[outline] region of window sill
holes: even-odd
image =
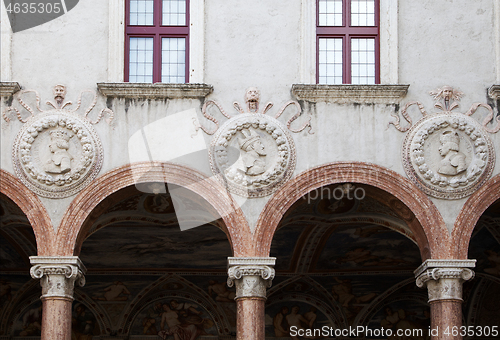
[[[398,104],[400,100],[406,96],[409,86],[410,85],[341,85],[295,84],[292,87],[292,93],[297,99],[315,103],[320,102],[325,102],[343,104],[361,103],[362,104]]]
[[[107,97],[129,98],[138,99],[183,99],[204,98],[213,92],[213,86],[206,84],[181,84],[159,83],[152,84],[150,83],[129,83],[123,82],[121,83],[98,83],[97,86],[101,94]]]
[[[493,85],[488,89],[488,93],[489,97],[490,97],[495,100],[499,100],[500,98],[500,85]]]
[[[13,95],[14,93],[18,92],[21,88],[18,82],[0,82],[0,96],[3,97],[9,97]]]

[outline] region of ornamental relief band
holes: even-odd
[[[500,129],[500,118],[494,119],[493,109],[488,104],[476,103],[464,114],[451,112],[459,107],[458,101],[464,94],[448,85],[429,93],[437,100],[435,107],[442,110],[438,113],[428,114],[420,102],[408,102],[400,113],[409,122],[409,126],[403,128],[399,124],[399,116],[394,115],[396,120],[389,123],[394,125],[401,132],[407,132],[403,146],[402,155],[405,170],[409,178],[413,181],[427,194],[437,198],[458,199],[468,196],[486,182],[491,175],[495,164],[495,155],[492,142],[487,133],[497,133]],[[413,105],[417,105],[423,117],[414,125],[406,110]],[[488,115],[480,125],[472,116],[480,106],[488,111]],[[496,125],[492,128],[488,126],[492,120]]]
[[[284,104],[274,118],[265,114],[272,108],[273,103],[267,103],[262,110],[259,108],[260,92],[257,88],[251,87],[247,91],[245,95],[246,108],[237,102],[232,103],[239,114],[235,116],[228,115],[218,103],[212,100],[205,102],[202,109],[203,116],[215,124],[215,129],[211,130],[198,124],[195,128],[213,136],[209,152],[210,164],[212,171],[231,192],[244,197],[263,197],[272,193],[291,177],[295,168],[296,156],[294,142],[288,131],[299,133],[308,127],[311,134],[310,114],[303,126],[298,129],[291,128],[291,124],[300,116],[302,111],[300,105],[294,101],[290,101]],[[206,112],[211,104],[217,108],[229,120],[219,128],[218,121]],[[289,119],[285,128],[278,120],[287,107],[292,105],[296,107],[297,113]]]
[[[13,163],[16,174],[27,187],[41,196],[51,198],[61,198],[70,196],[79,191],[97,176],[102,166],[103,152],[100,140],[92,125],[98,123],[104,114],[108,115],[107,121],[109,125],[113,118],[113,112],[106,108],[101,110],[96,120],[92,121],[87,117],[97,103],[97,95],[92,91],[83,91],[80,95],[76,106],[73,110],[67,109],[73,102],[65,102],[66,88],[62,85],[56,85],[53,90],[55,102],[48,101],[45,103],[53,108],[46,111],[40,108],[40,98],[37,92],[32,90],[21,91],[17,98],[21,106],[31,114],[27,119],[23,119],[20,111],[14,106],[6,108],[3,113],[3,117],[6,122],[10,121],[8,114],[15,113],[18,120],[24,123],[15,140],[13,150]],[[93,101],[88,107],[83,115],[78,114],[82,101],[82,97],[85,92],[91,92],[93,96]],[[36,102],[35,107],[38,112],[24,102],[26,95],[31,92],[35,93]]]

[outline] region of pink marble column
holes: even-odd
[[[454,336],[452,335],[453,327],[456,326],[458,331],[462,325],[462,300],[437,300],[430,303],[431,309],[431,329],[436,329],[440,331],[431,337],[432,340],[439,339],[444,339],[448,340],[453,339],[462,339],[461,335]],[[449,328],[450,334],[444,334],[448,326]]]
[[[228,286],[236,285],[237,321],[237,340],[265,340],[265,312],[266,290],[271,286],[274,275],[274,270],[275,258],[253,257],[237,258],[231,256],[228,260]]]
[[[71,310],[73,299],[74,286],[75,282],[81,286],[85,284],[84,274],[86,270],[79,258],[75,256],[31,256],[30,261],[33,266],[30,271],[31,276],[36,279],[40,279],[40,284],[42,288],[42,311],[41,340],[71,340]]]
[[[417,286],[422,288],[427,287],[428,291],[429,301],[431,308],[431,340],[461,340],[460,329],[462,325],[462,286],[463,282],[474,278],[474,272],[470,269],[475,267],[475,260],[426,260],[415,272]]]

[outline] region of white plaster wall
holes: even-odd
[[[257,86],[261,91],[261,107],[271,101],[275,105],[268,113],[274,116],[285,102],[292,99],[291,85],[304,79],[301,58],[304,53],[300,38],[305,24],[300,22],[311,15],[300,15],[305,0],[289,0],[284,7],[282,2],[265,0],[245,1],[210,0],[204,2],[204,72],[196,78],[214,86],[214,91],[208,98],[219,102],[229,114],[235,114],[232,103],[237,100],[244,105],[244,91],[250,86]],[[428,112],[434,112],[432,99],[427,92],[443,85],[451,85],[465,93],[458,111],[465,112],[473,102],[487,102],[486,89],[497,81],[497,73],[495,45],[495,0],[454,0],[426,1],[399,1],[398,16],[383,14],[398,24],[398,74],[390,79],[399,79],[400,84],[410,84],[408,95],[400,104],[415,100],[423,103]],[[109,24],[109,3],[101,0],[87,0],[81,2],[68,14],[36,28],[13,34],[11,50],[12,80],[20,83],[23,88],[39,90],[43,103],[52,97],[52,86],[58,83],[67,85],[67,99],[75,102],[80,91],[86,89],[96,89],[96,83],[109,79],[108,68]],[[401,158],[401,146],[405,135],[388,125],[395,110],[395,105],[342,105],[326,103],[305,107],[312,112],[313,135],[304,131],[293,135],[297,150],[296,174],[318,165],[338,161],[360,161],[374,163],[391,169],[404,176]],[[95,126],[104,146],[104,162],[101,174],[128,163],[128,139],[142,127],[175,113],[194,108],[199,114],[202,104],[201,100],[137,101],[114,99],[111,103],[115,112],[114,128],[110,128],[104,121]],[[13,173],[11,157],[12,143],[22,124],[13,118],[8,126],[2,119],[1,142],[1,168]],[[450,226],[465,200],[449,201],[433,199]],[[269,197],[245,202],[244,210],[251,224],[255,223],[259,212]],[[44,199],[56,224],[70,199],[62,201]],[[296,112],[291,106],[279,120],[284,123]],[[496,149],[500,151],[500,133],[491,136]],[[414,106],[409,112],[415,123],[421,116]],[[95,112],[105,107],[106,99],[100,96]],[[227,119],[215,110],[211,110],[222,125]],[[208,160],[198,170],[210,175]],[[476,114],[480,122],[486,111],[481,111]],[[299,126],[305,121],[303,116],[293,126]],[[500,173],[498,161],[493,174]]]
[[[242,102],[245,89],[250,86],[257,86],[261,91],[261,102],[273,101],[277,105],[290,99],[290,85],[300,81],[299,67],[300,63],[300,20],[301,0],[286,1],[286,7],[283,2],[263,0],[248,1],[238,0],[229,3],[225,0],[211,0],[206,2],[206,36],[205,82],[214,85],[213,98],[219,99],[229,112],[235,99]]]
[[[12,80],[20,83],[23,88],[36,88],[45,99],[50,95],[53,85],[61,83],[67,86],[69,93],[87,88],[95,88],[98,81],[105,81],[107,77],[108,39],[108,1],[96,0],[81,1],[68,13],[45,24],[12,34]]]

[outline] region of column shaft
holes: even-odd
[[[270,288],[275,274],[273,267],[275,264],[275,258],[266,258],[252,257],[240,258],[230,257],[228,260],[228,287],[236,286],[237,322],[237,340],[265,340],[265,311],[266,289]]]
[[[241,298],[236,300],[237,306],[237,340],[265,340],[265,299],[257,298]]]
[[[50,299],[42,299],[42,317],[41,340],[71,340],[71,322],[72,314],[71,316],[72,300],[66,299],[48,298]]]
[[[42,313],[41,340],[71,340],[71,333],[72,307],[74,287],[75,283],[82,287],[85,283],[84,273],[86,269],[77,256],[31,256],[30,261],[33,266],[30,271],[31,276],[36,279],[40,279],[40,284],[42,288]]]
[[[430,338],[433,340],[461,340],[463,336],[460,336],[460,328],[462,325],[462,302],[457,300],[438,300],[430,303],[431,311],[431,329],[438,329],[437,335]],[[458,336],[453,336],[453,326],[458,330]],[[448,330],[448,335],[444,332]]]

